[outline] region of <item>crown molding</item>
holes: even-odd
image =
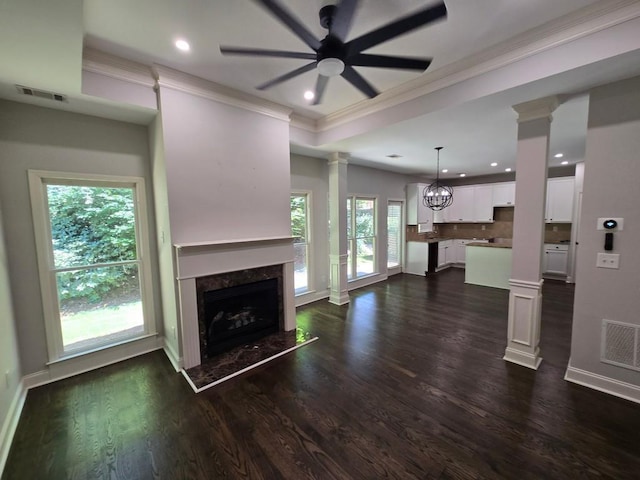
[[[292,127],[302,129],[312,133],[317,133],[317,121],[309,117],[303,116],[297,113],[292,113],[290,116],[290,124]]]
[[[640,17],[640,2],[636,0],[606,0],[591,5],[536,28],[530,30],[475,55],[469,56],[433,71],[425,73],[419,77],[382,93],[373,99],[364,100],[341,110],[328,115],[317,121],[317,132],[326,131],[357,119],[415,99],[491,71],[578,39],[634,19]]]
[[[215,83],[162,65],[154,64],[152,68],[159,87],[166,87],[232,106],[268,116],[288,122],[292,113],[292,109]]]
[[[151,68],[145,65],[86,47],[83,51],[83,56],[82,69],[87,71],[151,88],[155,88],[155,80]]]

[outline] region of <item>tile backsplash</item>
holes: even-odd
[[[430,238],[438,237],[449,238],[469,239],[478,238],[512,238],[513,234],[513,225],[514,207],[496,207],[494,210],[494,222],[485,224],[474,223],[444,224],[435,224],[435,232],[425,233],[417,233],[417,226],[413,225],[407,226],[407,233],[406,237],[407,241],[424,241]],[[571,223],[560,223],[558,224],[545,224],[545,243],[554,243],[571,240]]]

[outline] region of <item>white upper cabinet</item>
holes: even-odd
[[[515,205],[515,182],[504,182],[504,183],[493,184],[493,206],[510,206]]]
[[[548,179],[545,218],[545,223],[568,223],[572,222],[573,212],[574,188],[574,177],[561,177],[557,178]]]
[[[433,211],[424,205],[422,197],[423,189],[428,185],[420,183],[407,184],[407,225],[422,225],[421,230],[423,232],[432,230],[433,220]]]
[[[460,186],[453,189],[453,204],[442,211],[445,222],[463,222],[474,221],[474,186]]]
[[[474,199],[473,203],[474,211],[474,221],[479,222],[493,222],[493,185],[478,185],[474,187]]]
[[[492,185],[473,185],[471,186],[464,186],[454,187],[453,198],[453,204],[440,212],[436,212],[434,219],[435,223],[454,222],[489,222],[493,221]]]

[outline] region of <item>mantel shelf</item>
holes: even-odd
[[[267,237],[247,239],[222,240],[180,243],[172,244],[178,250],[191,248],[212,247],[223,247],[227,245],[232,245],[256,243],[280,241],[290,241],[295,238],[291,236],[280,236],[276,237]]]

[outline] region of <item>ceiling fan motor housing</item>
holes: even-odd
[[[328,4],[330,5],[323,6],[319,11],[320,25],[324,28],[328,30],[330,29],[332,21],[334,17],[336,6],[332,4]]]

